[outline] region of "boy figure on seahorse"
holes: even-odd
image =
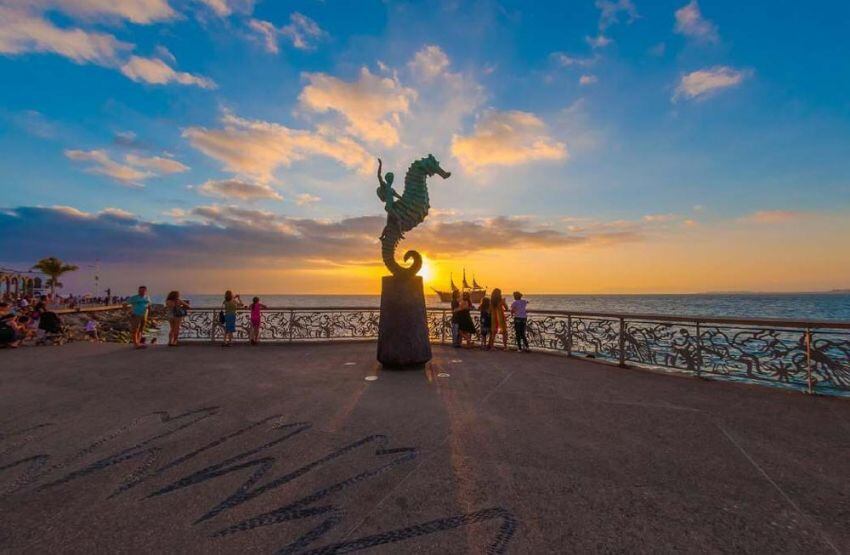
[[[429,155],[412,163],[406,174],[404,191],[401,196],[393,189],[394,173],[388,172],[382,177],[382,162],[379,158],[377,175],[379,182],[376,194],[384,204],[387,214],[387,222],[380,237],[382,245],[382,257],[389,270],[396,276],[412,276],[418,272],[422,264],[421,254],[412,250],[405,253],[404,260],[413,259],[413,263],[407,268],[401,266],[395,260],[395,248],[404,237],[404,232],[411,230],[424,220],[430,207],[426,182],[426,178],[436,174],[446,179],[452,174],[440,168],[439,163],[433,155]]]
[[[389,226],[393,225],[397,227],[402,238],[403,236],[400,231],[397,216],[394,210],[394,204],[395,198],[401,199],[402,197],[393,188],[394,172],[387,172],[385,176],[382,176],[382,160],[378,157],[378,166],[377,175],[379,182],[379,186],[376,191],[379,198],[385,205],[385,210],[388,214],[388,220],[380,238],[382,242],[387,235]]]

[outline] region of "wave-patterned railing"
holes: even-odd
[[[612,362],[624,366],[638,366],[669,369],[708,378],[712,377],[795,387],[816,393],[850,395],[850,322],[808,321],[769,319],[750,319],[555,311],[530,311],[527,332],[529,343],[533,349]],[[264,311],[260,340],[278,342],[311,342],[373,340],[378,335],[379,308],[328,307],[324,308],[271,308]],[[190,309],[181,329],[181,339],[189,341],[216,341],[223,337],[223,328],[219,323],[219,308]],[[428,308],[427,315],[430,336],[434,343],[451,343],[451,313],[449,309]],[[235,341],[247,341],[250,324],[248,311],[239,311]],[[509,325],[509,345],[513,345],[513,326]]]

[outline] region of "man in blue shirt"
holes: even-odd
[[[132,296],[127,299],[125,306],[130,306],[131,310],[130,321],[130,329],[135,348],[140,349],[147,347],[142,343],[142,337],[146,324],[147,315],[151,301],[147,294],[147,290],[146,286],[139,286],[137,295]]]

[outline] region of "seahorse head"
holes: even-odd
[[[445,179],[451,176],[451,172],[448,172],[441,168],[440,163],[431,153],[426,157],[421,159],[416,162],[426,173],[429,177],[434,175],[438,175]]]

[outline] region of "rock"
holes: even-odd
[[[385,276],[382,280],[382,288],[377,355],[378,360],[384,367],[395,368],[416,367],[424,364],[431,360],[432,356],[424,297],[423,282],[422,277]]]
[[[126,343],[131,343],[131,338],[129,324],[129,309],[121,307],[108,310],[94,310],[88,311],[84,309],[76,312],[64,312],[59,315],[65,329],[68,341],[75,341],[90,340],[84,330],[86,322],[90,319],[97,321],[99,341]],[[165,312],[163,305],[152,305],[148,320],[148,326],[147,333],[155,332],[162,325]]]

